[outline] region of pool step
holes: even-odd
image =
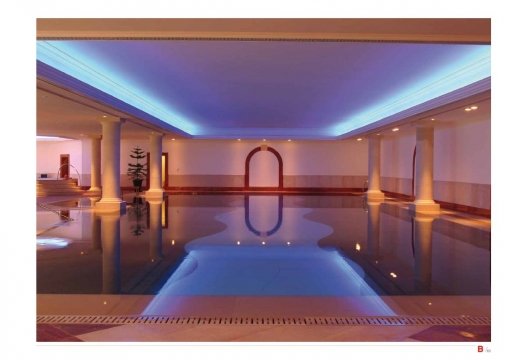
[[[82,195],[85,191],[80,188],[77,184],[77,179],[63,179],[61,180],[37,180],[37,196],[67,195]]]

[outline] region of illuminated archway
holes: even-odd
[[[246,189],[250,188],[249,180],[250,170],[250,162],[253,156],[258,152],[264,150],[268,151],[274,154],[278,161],[278,187],[275,189],[283,189],[283,161],[281,156],[274,148],[267,146],[259,146],[251,151],[246,158],[245,165],[245,180],[244,185]]]

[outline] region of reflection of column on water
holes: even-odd
[[[367,243],[367,252],[372,260],[378,260],[379,256],[380,244],[380,208],[383,201],[373,201],[369,200],[367,203],[368,211],[368,220]]]
[[[100,227],[102,243],[102,292],[108,294],[115,294],[120,292],[120,217],[118,213],[105,213],[99,215],[101,222]]]
[[[414,247],[414,278],[415,290],[418,292],[427,292],[431,289],[432,273],[432,225],[436,216],[417,213],[413,217],[414,225],[413,235]]]
[[[92,212],[91,213],[91,233],[92,249],[97,250],[102,250],[101,235],[101,219],[99,215],[94,211]],[[96,198],[90,198],[91,203],[91,207],[93,208],[96,202],[100,200],[99,196]]]
[[[163,257],[162,246],[162,204],[163,204],[161,200],[149,200],[150,214],[150,225],[149,250],[149,254],[151,261],[155,261]]]

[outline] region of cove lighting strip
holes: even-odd
[[[139,88],[132,84],[120,74],[111,69],[107,70],[97,66],[102,72],[95,71],[89,64],[93,64],[98,65],[94,59],[85,59],[83,54],[75,54],[72,48],[66,46],[62,43],[55,45],[55,42],[41,41],[37,41],[37,60],[42,62],[60,71],[102,91],[163,121],[191,135],[199,135],[200,129],[197,125],[177,114],[166,105],[153,99],[149,95],[142,92]],[[136,92],[130,90],[136,88]]]
[[[490,77],[491,75],[491,57],[489,44],[483,46],[475,46],[469,54],[463,58],[439,69],[435,72],[426,76],[409,87],[405,88],[364,110],[340,122],[329,129],[330,135],[339,136],[373,123],[430,100],[437,98],[453,91]]]

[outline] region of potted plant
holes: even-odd
[[[146,163],[141,163],[142,159],[146,158],[145,151],[140,148],[141,147],[136,146],[131,152],[130,157],[136,160],[136,163],[128,163],[128,172],[127,170],[128,175],[132,180],[136,193],[140,192],[142,187],[143,179],[145,179],[147,175]]]

